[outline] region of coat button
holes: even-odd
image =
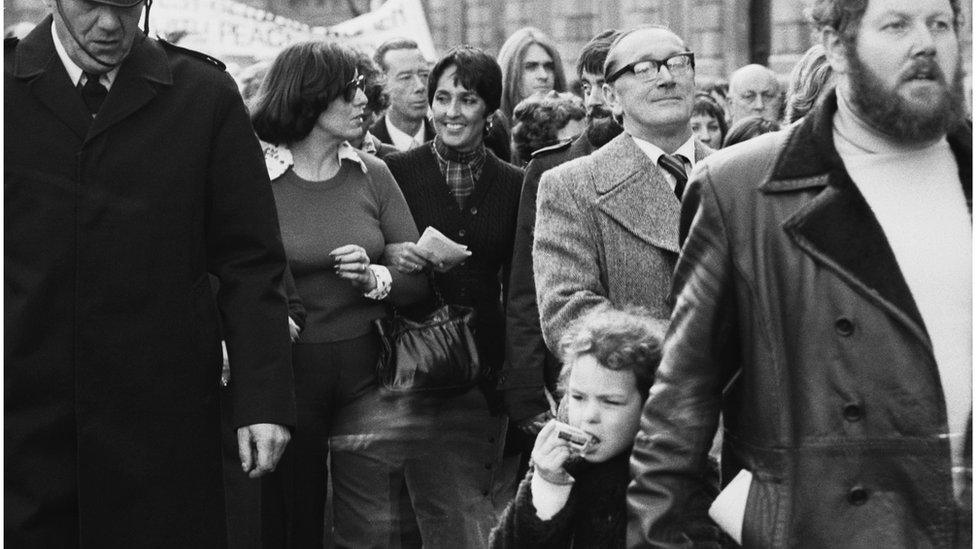
[[[486,463],[484,466],[485,469],[487,470],[491,470],[492,468],[492,463]]]
[[[842,317],[835,321],[835,329],[838,334],[842,336],[847,337],[853,334],[854,330],[854,323],[850,319],[845,317]]]
[[[863,416],[863,411],[861,407],[856,404],[848,404],[843,407],[843,414],[845,419],[850,422],[856,422],[860,420]]]
[[[476,215],[478,212],[478,208],[476,207],[471,207],[469,211],[470,211],[471,215]]]
[[[462,238],[465,237],[466,233],[467,232],[463,229],[462,229],[457,232],[458,236]]]
[[[866,489],[860,486],[856,486],[849,491],[848,496],[848,500],[851,505],[860,506],[866,503],[869,497],[868,493]]]

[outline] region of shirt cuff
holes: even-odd
[[[389,270],[386,266],[371,264],[367,266],[373,273],[376,280],[376,287],[372,290],[363,294],[367,298],[375,300],[381,300],[385,298],[389,295],[392,285],[392,278]]]
[[[532,500],[532,503],[540,520],[545,521],[549,520],[562,510],[568,500],[573,484],[554,484],[547,481],[537,474],[533,474],[530,484]]]

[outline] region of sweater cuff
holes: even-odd
[[[545,521],[552,519],[567,503],[573,484],[554,484],[547,481],[537,474],[533,474],[530,484],[531,494],[531,501],[536,511],[536,515],[540,520]]]
[[[382,265],[371,264],[367,266],[373,273],[376,280],[376,287],[372,290],[363,294],[367,298],[375,300],[381,300],[385,298],[389,295],[392,285],[392,277],[388,268]]]

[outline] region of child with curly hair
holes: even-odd
[[[576,321],[561,340],[560,353],[564,366],[560,376],[560,387],[564,393],[560,403],[559,419],[580,430],[586,441],[582,449],[566,440],[566,428],[557,420],[550,421],[539,433],[533,450],[530,470],[520,485],[515,499],[508,507],[491,535],[491,548],[624,547],[626,538],[626,489],[630,479],[628,461],[639,423],[643,404],[649,392],[661,355],[661,342],[666,322],[652,318],[639,308],[615,309],[605,308],[593,312]]]

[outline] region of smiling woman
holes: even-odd
[[[504,326],[503,297],[509,277],[517,211],[523,172],[486,151],[486,120],[498,108],[501,96],[501,70],[493,58],[479,49],[463,46],[454,48],[433,67],[428,85],[428,95],[437,135],[433,141],[409,151],[386,157],[387,164],[403,191],[418,229],[433,227],[451,239],[467,246],[472,255],[462,264],[447,270],[431,263],[413,243],[387,248],[391,263],[399,269],[419,264],[432,274],[435,291],[445,303],[475,309],[475,339],[485,376],[478,387],[460,394],[403,398],[410,403],[404,418],[424,434],[399,443],[397,458],[404,461],[404,473],[410,481],[409,488],[424,547],[484,547],[496,518],[494,502],[501,506],[514,491],[514,470],[505,483],[501,466],[507,420],[501,413],[496,379],[504,357]],[[335,460],[354,458],[353,452],[345,452]],[[387,475],[377,480],[390,485]],[[498,487],[509,488],[500,497]]]

